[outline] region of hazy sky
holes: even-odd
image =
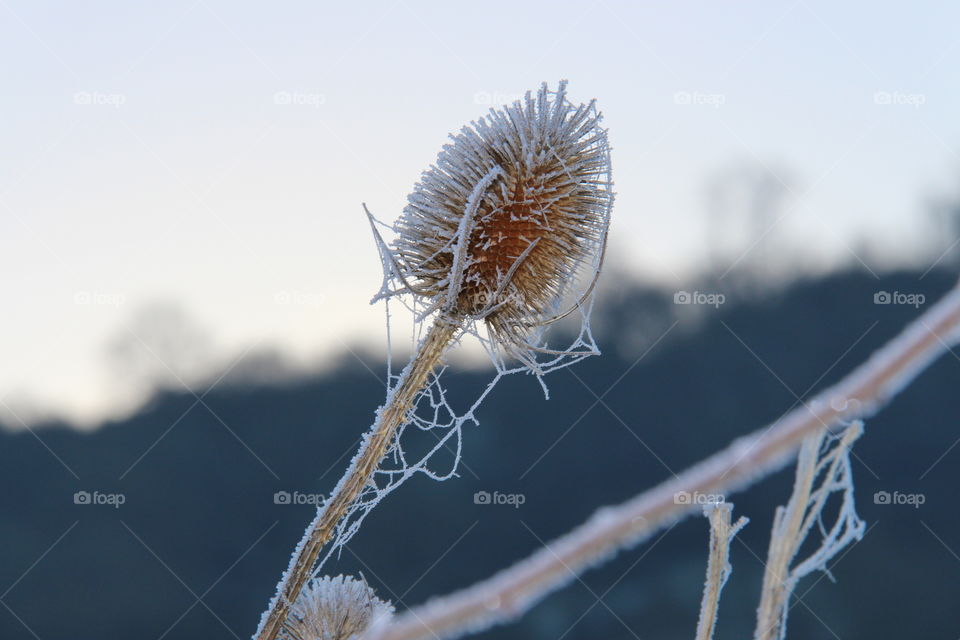
[[[859,248],[866,237],[888,258],[917,249],[930,198],[955,193],[959,146],[960,5],[953,3],[797,2],[421,2],[413,0],[342,2],[48,2],[0,0],[0,272],[2,276],[0,400],[18,413],[32,406],[90,420],[131,397],[131,387],[106,364],[108,345],[177,305],[198,329],[197,347],[225,359],[274,344],[307,361],[343,348],[343,342],[382,336],[383,314],[366,303],[379,284],[379,264],[360,202],[388,221],[396,217],[419,174],[430,165],[450,132],[540,83],[568,79],[571,100],[597,99],[610,129],[618,196],[612,232],[614,251],[640,274],[668,281],[704,263],[711,226],[707,184],[745,167],[784,187],[783,216],[773,218],[769,238],[790,238],[808,261],[874,261]]]

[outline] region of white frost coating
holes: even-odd
[[[277,601],[282,597],[289,578],[293,571],[296,561],[304,547],[309,542],[309,535],[323,518],[327,508],[327,503],[317,508],[315,517],[308,526],[305,534],[298,543],[291,554],[287,569],[283,572],[275,593],[270,602],[270,606],[262,615],[256,632],[253,637],[259,637]],[[348,466],[348,472],[343,475],[331,494],[336,494],[350,475],[349,472],[355,468],[357,461],[366,447],[372,434],[368,432],[363,436],[361,445]]]
[[[750,520],[743,516],[735,523],[731,523],[731,516],[734,507],[732,503],[723,502],[718,504],[710,503],[704,505],[704,516],[710,521],[710,551],[696,633],[696,640],[712,640],[717,620],[721,593],[732,572],[732,566],[729,560],[729,547],[734,537]]]
[[[292,607],[284,628],[279,635],[279,640],[351,640],[378,621],[389,618],[393,612],[393,605],[377,598],[375,592],[364,580],[341,575],[334,577],[326,576],[312,580],[306,585],[297,601]]]
[[[763,594],[758,612],[758,625],[754,638],[758,640],[783,640],[786,636],[790,599],[800,579],[819,569],[833,579],[826,564],[848,545],[861,539],[865,530],[865,522],[856,514],[852,471],[850,463],[850,447],[862,433],[862,423],[857,421],[840,434],[815,435],[805,442],[798,457],[796,478],[793,492],[787,506],[777,508],[764,581]],[[797,560],[799,550],[817,525],[819,544],[805,559]],[[841,503],[832,524],[825,524],[823,511],[833,494],[839,494]]]
[[[542,328],[586,305],[603,261],[613,200],[609,144],[595,102],[575,106],[567,99],[565,81],[553,92],[545,85],[511,105],[495,109],[454,134],[439,155],[435,164],[421,176],[400,218],[391,228],[396,236],[389,247],[376,233],[386,278],[375,300],[406,294],[423,303],[419,320],[438,310],[454,311],[471,326],[484,324],[495,339],[486,343],[536,373],[542,373],[537,355],[571,355],[569,350],[544,345]],[[561,305],[571,298],[578,298],[564,311]]]

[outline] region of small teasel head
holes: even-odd
[[[579,305],[590,291],[602,262],[613,199],[609,148],[606,131],[594,103],[575,105],[566,98],[566,83],[562,81],[556,91],[550,91],[545,83],[536,94],[527,93],[524,99],[504,108],[492,109],[487,116],[461,129],[441,151],[435,164],[423,173],[394,228],[397,234],[391,254],[406,290],[420,297],[429,309],[437,310],[456,321],[483,320],[495,345],[507,354],[528,362],[527,354],[538,349],[539,329],[564,315],[562,304]]]
[[[377,598],[373,590],[364,580],[342,575],[335,577],[325,576],[311,580],[305,587],[294,604],[279,636],[279,640],[347,640],[358,637],[380,618],[387,617],[393,614],[392,605]]]

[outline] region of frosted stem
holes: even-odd
[[[380,409],[375,423],[349,468],[311,526],[306,531],[294,554],[289,567],[281,579],[277,592],[261,624],[256,640],[274,640],[283,627],[291,606],[297,599],[310,576],[322,549],[332,538],[339,523],[371,480],[374,473],[387,453],[398,428],[405,420],[417,396],[426,385],[430,374],[440,361],[443,354],[457,332],[458,324],[441,315],[435,320],[411,361],[401,374],[395,389],[389,396],[385,406]]]
[[[513,619],[578,574],[612,555],[617,549],[637,543],[691,512],[696,506],[676,499],[678,493],[726,494],[746,486],[784,465],[793,455],[804,439],[822,429],[832,430],[875,413],[960,337],[960,289],[954,289],[845,378],[770,426],[739,439],[688,470],[618,506],[603,508],[579,527],[520,562],[466,589],[435,599],[396,617],[392,622],[372,627],[363,640],[407,640],[449,638]]]
[[[793,492],[787,507],[778,506],[775,512],[764,575],[761,602],[758,609],[758,619],[755,640],[773,640],[781,636],[781,620],[790,591],[787,587],[790,575],[790,565],[804,539],[802,530],[816,476],[819,453],[825,435],[822,430],[804,440],[798,458]]]
[[[799,579],[815,569],[827,570],[825,564],[845,546],[863,534],[863,521],[856,516],[852,498],[853,486],[849,463],[849,451],[853,443],[862,434],[862,423],[854,422],[839,438],[839,442],[827,453],[821,453],[827,440],[825,430],[820,430],[803,441],[798,457],[794,486],[789,502],[776,510],[766,564],[754,640],[779,640],[785,637],[789,601]],[[829,497],[833,492],[844,492],[844,499],[835,523],[828,531],[824,530],[822,544],[807,559],[794,565],[794,561],[815,523],[822,523],[822,513]]]
[[[710,524],[710,550],[705,583],[696,635],[696,640],[712,640],[717,619],[721,592],[731,572],[731,566],[729,562],[729,548],[734,536],[748,523],[748,519],[741,517],[735,524],[731,524],[732,504],[726,502],[715,505],[709,505],[704,509]]]

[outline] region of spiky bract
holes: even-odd
[[[393,606],[377,598],[372,588],[364,581],[348,576],[324,576],[310,581],[303,590],[291,610],[280,636],[280,640],[348,640],[360,636],[378,617],[392,614]]]

